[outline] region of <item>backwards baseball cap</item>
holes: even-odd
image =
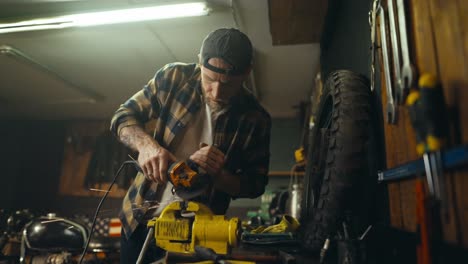
[[[221,28],[211,32],[204,40],[200,52],[203,66],[215,72],[230,75],[239,75],[244,74],[252,62],[252,45],[249,39],[245,34],[238,30],[233,28]],[[227,63],[231,65],[231,69],[224,69],[216,67],[207,62],[212,58],[221,58]]]

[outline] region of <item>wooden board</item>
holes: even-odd
[[[465,41],[468,28],[466,13],[461,13],[468,10],[468,1],[449,0],[451,1],[432,0],[428,1],[430,8],[431,19],[433,27],[437,58],[438,72],[444,88],[444,93],[446,101],[452,114],[457,112],[450,120],[453,125],[451,133],[451,144],[468,143],[468,71],[466,47],[468,45]],[[466,192],[468,189],[468,171],[458,171],[452,175],[447,175],[449,192],[451,194],[449,202],[450,207],[448,220],[444,224],[444,236],[448,241],[468,247],[468,214],[466,208],[468,205],[468,199]]]
[[[103,196],[104,192],[95,191],[85,188],[85,179],[95,143],[98,136],[108,130],[108,122],[100,121],[85,121],[81,122],[72,122],[67,125],[67,129],[64,147],[64,156],[62,165],[62,169],[59,186],[59,195],[82,196]],[[124,197],[126,189],[124,190],[115,185],[111,190],[108,197]],[[95,187],[92,189],[107,190],[108,188],[109,184],[105,183]]]
[[[468,1],[458,0],[410,0],[408,7],[409,21],[408,28],[412,61],[418,73],[432,73],[437,75],[442,83],[449,112],[450,132],[449,147],[468,143],[468,39]],[[468,248],[468,197],[465,193],[468,189],[468,173],[466,169],[444,174],[447,191],[448,217],[442,217],[444,241]],[[415,151],[414,133],[410,125],[407,110],[399,106],[399,119],[396,125],[384,124],[387,161],[387,167],[392,167],[417,158]],[[388,184],[389,193],[391,222],[392,226],[410,231],[416,231],[415,213],[414,182],[410,181],[401,181],[403,182]],[[384,83],[381,88],[383,94],[382,99],[385,106],[386,98]]]
[[[282,0],[269,0],[269,10],[270,30],[272,37],[272,45],[285,45],[311,43],[316,43],[320,41],[325,16],[327,8],[327,0],[290,0],[286,1]]]

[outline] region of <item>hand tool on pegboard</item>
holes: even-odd
[[[410,55],[410,51],[407,30],[407,24],[405,6],[405,2],[409,2],[402,0],[396,0],[397,5],[398,23],[399,27],[398,29],[400,34],[399,36],[401,49],[402,63],[401,69],[400,83],[400,89],[397,93],[400,98],[399,99],[400,102],[404,102],[404,98],[408,93],[413,84],[416,77],[415,69],[411,62]],[[390,2],[391,0],[387,0]]]
[[[401,74],[400,53],[401,47],[398,40],[399,39],[398,35],[397,24],[396,26],[397,20],[395,14],[393,0],[387,0],[388,17],[390,32],[391,48],[393,68],[394,80],[393,84],[395,88],[395,102],[397,105],[402,103],[403,96],[402,95],[403,90],[402,87],[403,86]]]
[[[388,47],[387,36],[387,32],[386,17],[384,8],[379,4],[377,11],[377,15],[379,16],[380,40],[380,44],[382,51],[382,65],[385,77],[385,84],[387,97],[386,112],[387,123],[395,124],[397,119],[397,111],[396,104],[395,95],[393,87],[391,71],[390,64],[390,51]]]
[[[376,34],[377,26],[376,18],[377,16],[377,12],[380,5],[380,0],[374,0],[373,3],[371,11],[369,11],[369,22],[371,33],[371,64],[370,71],[371,69],[370,76],[370,88],[372,92],[374,91],[375,87],[375,76],[376,72],[375,69],[376,59],[375,59],[377,52],[378,47],[377,42],[377,32]]]
[[[417,144],[416,148],[419,155],[422,155],[424,163],[426,177],[429,193],[426,193],[422,178],[417,179],[415,185],[417,215],[416,219],[418,224],[420,237],[420,242],[417,249],[418,264],[431,264],[437,255],[436,251],[435,242],[440,241],[442,236],[442,228],[440,220],[440,215],[446,216],[447,204],[445,184],[445,180],[443,176],[443,166],[441,150],[445,146],[447,126],[445,122],[446,118],[445,103],[442,89],[436,76],[431,74],[422,74],[418,83],[419,90],[412,90],[407,97],[407,104],[410,116],[412,126],[416,135]]]
[[[443,172],[444,166],[442,158],[442,150],[445,146],[446,142],[448,125],[446,117],[446,108],[442,88],[435,75],[429,74],[422,74],[418,82],[419,90],[411,91],[407,99],[407,103],[412,126],[416,135],[417,145],[416,147],[417,153],[423,157],[427,181],[429,189],[429,193],[440,202],[443,210],[446,210],[446,192],[444,183]]]
[[[424,160],[421,158],[416,160],[408,162],[392,168],[378,172],[378,181],[381,182],[395,181],[413,178],[424,173],[425,171]],[[445,171],[457,168],[462,166],[468,164],[468,145],[463,145],[443,151],[441,151],[441,158],[443,167]]]

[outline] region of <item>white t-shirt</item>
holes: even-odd
[[[176,143],[173,153],[176,156],[177,160],[187,160],[193,153],[199,149],[200,143],[205,143],[212,146],[213,136],[213,128],[210,107],[205,103],[204,106],[193,118],[187,126],[184,133],[179,142]],[[154,216],[159,216],[163,209],[169,204],[175,201],[180,201],[183,199],[172,193],[172,189],[173,185],[169,182],[165,186],[160,201],[160,206],[155,210]]]

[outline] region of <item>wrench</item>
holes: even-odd
[[[396,111],[392,86],[392,82],[390,70],[389,57],[387,43],[387,30],[386,32],[385,14],[384,10],[380,4],[378,9],[380,25],[380,37],[382,50],[383,64],[384,71],[386,84],[387,100],[386,110],[387,116],[387,123],[394,124],[396,123]]]
[[[389,21],[390,34],[392,50],[393,60],[394,77],[395,93],[395,102],[397,105],[402,102],[403,97],[402,92],[402,83],[401,74],[400,70],[401,70],[399,49],[398,38],[395,19],[394,7],[393,0],[388,0],[387,2]]]
[[[377,9],[379,5],[380,7],[380,0],[374,0],[372,9],[369,13],[369,23],[371,30],[371,91],[374,91],[375,85],[375,59],[377,46],[376,39],[376,23]]]
[[[401,88],[400,95],[401,96],[400,101],[403,101],[414,81],[415,77],[415,72],[410,60],[409,48],[408,44],[406,22],[404,0],[397,0],[397,5],[398,19],[400,38],[401,49],[402,59],[403,63],[401,69],[401,80],[402,84],[400,88]]]

